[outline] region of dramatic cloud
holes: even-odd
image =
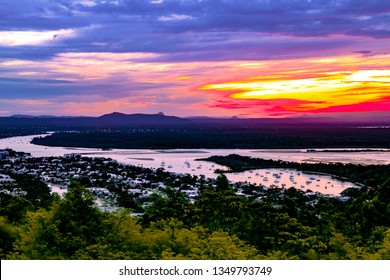
[[[363,110],[363,104],[374,104],[370,110],[385,110],[389,90],[388,83],[390,36],[390,2],[386,0],[272,0],[56,0],[30,0],[10,1],[0,0],[0,110],[1,114],[32,112],[46,113],[52,109],[55,113],[101,114],[111,110],[127,112],[157,112],[163,110],[171,114],[194,115],[244,115],[273,116],[338,109]]]
[[[240,104],[238,100],[242,100],[245,107],[230,106],[231,102],[216,102],[215,107],[220,107],[227,103],[225,109],[249,108],[257,108],[261,100],[263,105],[273,109],[269,110],[287,114],[295,112],[315,113],[324,112],[338,112],[341,108],[365,111],[384,110],[388,107],[388,101],[390,86],[390,70],[367,70],[373,67],[388,66],[389,56],[382,56],[384,63],[378,62],[379,57],[371,61],[367,59],[362,59],[357,63],[359,59],[355,57],[328,58],[319,60],[289,61],[289,67],[295,70],[283,69],[277,64],[269,63],[270,68],[265,71],[259,71],[260,75],[240,80],[213,83],[204,85],[199,89],[217,92],[224,92],[227,100],[235,100],[235,104]],[[366,110],[362,110],[364,103],[368,106]],[[356,70],[358,64],[363,70]],[[381,103],[386,101],[386,105],[381,107]],[[355,70],[350,70],[352,65]]]

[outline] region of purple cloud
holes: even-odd
[[[201,77],[223,76],[225,68],[219,70],[219,63],[237,61],[261,61],[310,58],[335,57],[344,55],[367,56],[389,53],[390,37],[390,2],[386,0],[188,0],[32,0],[10,1],[0,0],[0,99],[14,100],[25,98],[71,103],[78,98],[103,102],[112,100],[121,105],[124,99],[133,104],[133,100],[150,104],[156,108],[161,104],[187,105],[205,103],[207,97],[194,94],[190,91],[205,82]],[[107,54],[124,54],[143,53],[138,57],[122,58],[117,61],[111,56],[103,57]],[[182,76],[196,76],[200,78],[195,82],[189,80],[182,84],[176,79]],[[157,66],[166,64],[175,66],[171,69],[159,70]],[[11,32],[15,42],[7,42],[4,38]],[[42,38],[37,42],[34,37],[26,38],[28,32]],[[188,62],[200,64],[199,68],[186,66]],[[84,56],[89,53],[96,57],[90,60]],[[72,58],[74,54],[80,54],[80,60]],[[231,78],[242,73],[238,69]],[[103,73],[93,73],[101,67]],[[10,64],[4,63],[14,61],[23,63]],[[127,65],[138,65],[128,69]],[[95,53],[102,53],[102,58]],[[233,105],[241,108],[242,104]]]
[[[37,0],[10,2],[1,8],[0,31],[23,31],[28,30],[43,31],[65,29],[76,30],[78,36],[64,40],[59,44],[37,48],[21,47],[6,48],[1,56],[8,57],[47,57],[63,52],[87,52],[91,51],[120,52],[153,52],[171,54],[179,58],[181,53],[186,53],[190,56],[198,57],[197,53],[212,49],[227,52],[227,56],[237,57],[240,50],[245,54],[256,46],[262,53],[263,36],[272,36],[276,46],[281,35],[293,38],[302,37],[317,39],[318,43],[313,44],[314,50],[324,41],[332,49],[332,39],[336,47],[341,39],[331,37],[336,35],[351,36],[361,36],[386,39],[390,37],[390,2],[386,0],[366,1],[357,0],[333,1],[314,1],[293,0],[289,1],[277,0],[273,1],[251,0],[246,1],[236,0],[217,0],[189,1],[167,0],[158,2],[145,0],[117,1],[96,1]],[[303,47],[295,47],[296,44],[282,38],[279,44],[287,44],[288,49],[301,51]],[[260,56],[255,53],[256,59]]]

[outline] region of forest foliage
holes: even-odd
[[[131,209],[121,208],[114,212],[103,211],[98,208],[95,198],[86,187],[79,182],[72,182],[63,198],[53,193],[40,182],[26,177],[17,178],[18,184],[27,190],[25,196],[8,196],[3,193],[0,202],[0,217],[1,259],[137,259],[141,260],[170,259],[315,259],[390,259],[390,180],[386,180],[375,189],[365,187],[348,191],[348,201],[332,197],[320,196],[314,203],[305,192],[292,188],[283,191],[277,188],[271,189],[263,200],[250,199],[237,195],[230,185],[223,173],[217,179],[215,185],[202,184],[200,194],[193,203],[183,193],[172,187],[160,191],[152,195],[150,204],[141,216],[134,216]]]

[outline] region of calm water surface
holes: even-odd
[[[182,173],[188,173],[194,175],[204,175],[211,178],[216,178],[215,169],[227,169],[224,167],[213,163],[194,160],[215,155],[222,155],[237,154],[259,158],[299,162],[336,162],[362,164],[390,164],[390,149],[380,149],[380,151],[357,151],[340,152],[340,148],[333,152],[329,152],[330,148],[325,152],[309,152],[305,149],[261,149],[257,150],[249,149],[196,149],[186,150],[178,149],[172,150],[118,149],[103,151],[96,149],[80,148],[49,147],[34,145],[29,142],[37,135],[0,139],[0,148],[10,148],[14,150],[31,153],[34,157],[61,156],[68,153],[78,153],[84,156],[93,157],[102,157],[111,158],[125,164],[137,165],[150,168],[158,168],[162,167],[171,172]],[[350,182],[341,181],[330,176],[304,173],[296,170],[286,169],[260,169],[236,173],[230,173],[226,174],[229,180],[237,182],[246,182],[261,184],[266,186],[275,185],[282,187],[292,187],[320,192],[324,194],[331,194],[336,195],[346,188],[359,187]]]

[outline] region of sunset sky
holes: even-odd
[[[15,114],[85,115],[96,116],[115,111],[126,113],[156,113],[162,111],[167,115],[192,116],[284,117],[307,114],[390,111],[390,0],[157,0],[20,0],[16,1],[0,0],[0,117]]]

